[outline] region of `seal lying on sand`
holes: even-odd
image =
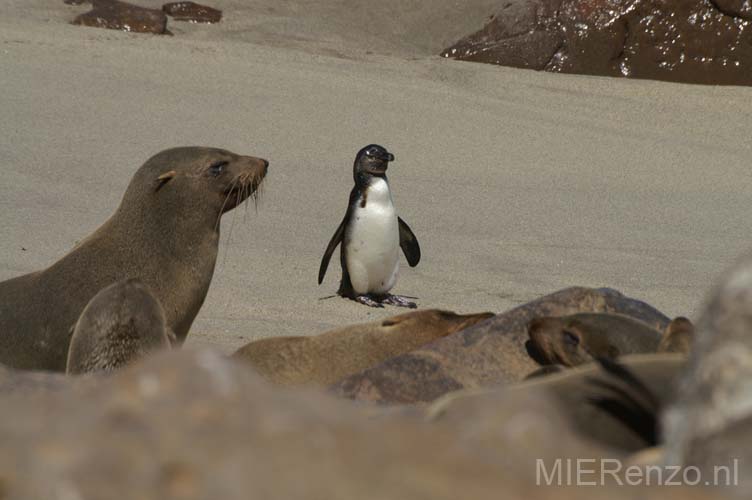
[[[74,329],[69,348],[66,370],[68,374],[78,374],[95,371],[112,371],[157,349],[170,347],[170,341],[163,308],[139,279],[128,279],[112,284],[96,294],[84,309]]]
[[[49,268],[0,283],[0,362],[15,368],[65,371],[70,330],[91,298],[104,287],[126,278],[140,278],[163,306],[168,327],[175,333],[179,344],[183,341],[204,300],[212,278],[218,249],[220,217],[254,193],[267,173],[268,161],[259,158],[237,155],[226,150],[198,147],[184,147],[162,151],[147,161],[134,175],[116,212],[99,228]]]
[[[599,357],[614,359],[621,355],[656,352],[661,341],[661,332],[642,321],[625,315],[601,313],[578,313],[573,315],[558,317],[541,317],[533,319],[528,325],[528,333],[530,340],[525,344],[531,356],[542,365],[559,364],[570,367],[593,361]]]
[[[516,382],[540,367],[525,351],[525,342],[528,338],[526,326],[535,317],[573,314],[579,312],[609,312],[629,315],[661,330],[669,323],[668,318],[644,302],[626,297],[615,290],[574,287],[561,290],[497,315],[489,320],[409,352],[390,359],[374,367],[346,378],[330,388],[334,393],[344,397],[386,403],[410,403],[431,401],[450,391]]]
[[[509,404],[509,396],[520,393],[530,396],[538,395],[555,401],[556,410],[576,433],[589,440],[616,451],[631,453],[656,444],[656,420],[654,416],[674,396],[676,380],[686,362],[685,357],[675,352],[627,355],[617,363],[605,360],[606,365],[588,364],[501,388],[463,391],[448,394],[432,403],[427,409],[427,417],[432,420],[443,418],[446,413],[457,413],[461,415],[473,400],[488,400],[484,404],[487,412],[493,412],[493,400],[505,401],[497,396],[506,397],[505,404]],[[646,413],[642,415],[629,412],[643,409]]]
[[[432,309],[412,312],[373,322],[348,326],[313,336],[281,337],[263,339],[247,344],[233,354],[234,358],[250,363],[258,373],[274,383],[285,385],[315,384],[324,385],[331,384],[348,376],[374,366],[387,359],[404,353],[493,317],[493,313],[484,313],[461,315],[446,311]]]

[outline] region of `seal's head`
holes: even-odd
[[[371,176],[383,177],[385,175],[389,162],[394,161],[395,157],[382,146],[374,144],[371,144],[362,148],[357,154],[354,162],[353,171],[356,183],[361,179],[367,178]]]
[[[170,347],[172,333],[166,325],[164,310],[159,302],[145,285],[138,279],[125,279],[117,282],[103,289],[92,298],[84,309],[74,328],[69,347],[66,372],[70,374],[78,374],[95,371],[112,371],[155,350]]]
[[[571,367],[592,361],[597,357],[616,358],[619,354],[619,349],[608,342],[605,335],[590,334],[592,329],[580,324],[579,320],[573,317],[540,317],[531,320],[528,326],[528,334],[530,339],[526,345],[528,352],[532,358],[542,365],[551,364],[559,364]]]
[[[447,335],[463,330],[483,321],[493,317],[493,313],[487,312],[463,315],[448,311],[436,309],[427,309],[423,310],[407,313],[388,318],[382,321],[381,326],[383,328],[398,327],[402,329],[408,328],[415,330],[438,330],[445,331]]]
[[[151,157],[137,172],[126,193],[126,197],[150,198],[153,202],[159,203],[161,198],[174,208],[182,211],[184,217],[186,209],[203,212],[211,216],[216,217],[232,209],[249,197],[255,195],[268,170],[268,162],[260,158],[238,155],[229,151],[215,148],[199,147],[181,147],[164,150]],[[182,193],[178,198],[182,205],[191,205],[191,207],[177,207],[173,193]]]
[[[223,149],[199,147],[183,147],[165,150],[150,158],[141,168],[138,174],[152,175],[154,179],[154,191],[158,192],[171,184],[176,188],[178,183],[183,187],[193,185],[193,190],[201,194],[201,198],[221,213],[227,212],[251,196],[255,194],[268,170],[268,161],[255,157],[238,155]]]
[[[667,326],[663,334],[658,348],[658,352],[676,352],[688,354],[690,352],[694,336],[694,326],[688,318],[679,316],[673,319]]]

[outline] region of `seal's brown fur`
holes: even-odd
[[[220,217],[254,192],[265,175],[268,163],[263,159],[237,155],[225,150],[197,147],[185,147],[162,151],[147,161],[134,175],[118,209],[102,226],[49,268],[0,283],[0,363],[16,368],[65,371],[71,328],[90,299],[100,290],[117,281],[128,278],[140,278],[163,306],[167,324],[174,332],[179,343],[183,341],[206,296],[214,269],[218,247]]]
[[[494,315],[490,313],[462,315],[440,310],[420,310],[369,323],[353,325],[333,330],[319,335],[306,337],[281,337],[264,339],[250,343],[236,351],[232,357],[250,363],[262,376],[275,383],[285,385],[315,384],[328,385],[353,374],[374,366],[391,357],[408,352],[432,341],[469,327]]]
[[[693,342],[695,329],[690,320],[685,317],[675,317],[666,328],[658,348],[658,352],[677,352],[687,354],[690,352]]]
[[[604,313],[579,313],[561,317],[542,317],[534,319],[528,324],[528,333],[533,346],[534,356],[542,358],[537,360],[544,364],[560,364],[571,367],[592,361],[597,357],[605,357],[613,359],[621,355],[656,352],[661,338],[660,331],[641,321],[625,315]]]
[[[157,349],[170,347],[170,341],[163,308],[146,287],[137,279],[128,279],[108,286],[95,295],[84,309],[75,326],[69,347],[66,370],[68,374],[79,374],[96,371],[110,372]]]

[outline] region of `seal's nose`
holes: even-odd
[[[269,162],[267,160],[263,159],[262,160],[264,167],[264,173],[266,174],[267,170],[268,172]]]

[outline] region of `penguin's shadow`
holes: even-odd
[[[321,301],[326,300],[337,297],[339,296],[337,294],[329,295],[329,296],[319,297],[318,300]],[[419,300],[419,297],[413,296],[401,295],[401,297],[412,299]]]

